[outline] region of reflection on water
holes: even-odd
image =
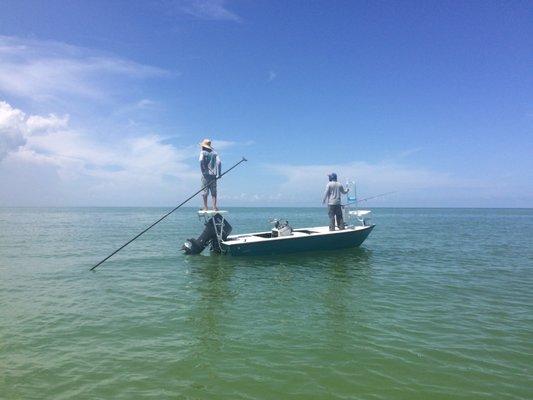
[[[195,256],[191,264],[191,287],[198,293],[198,300],[194,303],[190,319],[191,324],[197,332],[197,336],[199,340],[198,352],[208,352],[220,349],[224,336],[220,328],[220,324],[224,323],[225,311],[229,304],[238,294],[231,287],[231,279],[233,274],[234,268],[217,255],[211,257],[199,256]]]
[[[190,273],[190,288],[197,294],[197,299],[192,306],[193,310],[189,322],[196,333],[198,339],[196,350],[198,354],[205,355],[221,349],[229,331],[228,326],[231,322],[228,316],[232,309],[238,309],[239,305],[235,304],[243,294],[243,290],[249,290],[259,297],[269,296],[268,292],[273,293],[289,290],[290,296],[287,300],[295,305],[300,302],[291,298],[301,293],[302,299],[310,295],[314,297],[313,303],[318,302],[324,310],[319,313],[331,331],[331,341],[339,345],[345,338],[349,325],[345,324],[347,318],[353,318],[349,311],[354,298],[361,289],[361,282],[371,279],[371,263],[372,251],[365,248],[357,248],[326,252],[313,252],[275,256],[253,257],[233,257],[214,254],[191,256],[186,257]],[[301,312],[305,313],[307,307],[304,303],[301,308]]]

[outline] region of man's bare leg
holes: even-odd
[[[206,211],[208,210],[207,200],[208,196],[207,194],[203,195],[202,194],[203,200],[204,205],[203,210]]]
[[[216,196],[212,196],[213,206],[213,210],[218,211],[217,202],[217,198]]]

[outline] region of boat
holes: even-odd
[[[222,251],[226,254],[234,256],[251,255],[267,255],[311,251],[318,251],[333,250],[360,246],[371,232],[375,225],[368,225],[364,226],[349,226],[341,230],[330,231],[328,226],[324,226],[308,228],[293,229],[290,234],[283,236],[279,236],[270,232],[262,232],[228,236],[221,244]]]
[[[191,238],[187,240],[182,247],[182,251],[186,254],[199,254],[209,245],[212,252],[234,256],[252,256],[280,254],[311,251],[323,251],[354,247],[358,247],[363,243],[375,226],[372,222],[372,215],[370,210],[350,210],[350,204],[346,204],[343,208],[345,224],[344,229],[329,230],[329,226],[322,226],[307,228],[292,228],[286,220],[277,219],[271,221],[273,228],[269,231],[231,235],[232,228],[227,219],[228,211],[199,211],[198,215],[204,219],[204,230],[198,239]]]

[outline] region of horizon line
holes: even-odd
[[[491,207],[481,206],[477,207],[471,206],[369,206],[367,207],[363,206],[358,209],[366,208],[379,209],[489,209],[499,209],[528,210],[532,210],[533,207],[496,206]],[[0,205],[0,209],[33,209],[52,208],[56,209],[65,208],[167,208],[171,209],[175,206],[115,206],[93,205],[84,205],[76,206],[72,205],[60,206],[4,206]],[[223,210],[227,208],[297,208],[320,209],[328,208],[325,205],[321,206],[285,206],[281,205],[271,206],[234,206],[223,207],[219,210]],[[200,210],[202,207],[188,206],[183,206],[180,208],[189,209],[195,209]]]

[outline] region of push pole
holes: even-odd
[[[181,203],[149,226],[141,232],[120,247],[102,260],[92,267],[91,266],[90,271],[93,271],[100,265],[110,258],[139,237],[156,225],[193,198],[209,186],[213,182],[210,182],[204,186]],[[221,178],[239,165],[248,160],[243,156],[242,159],[234,165],[219,176],[215,178],[215,182]]]

